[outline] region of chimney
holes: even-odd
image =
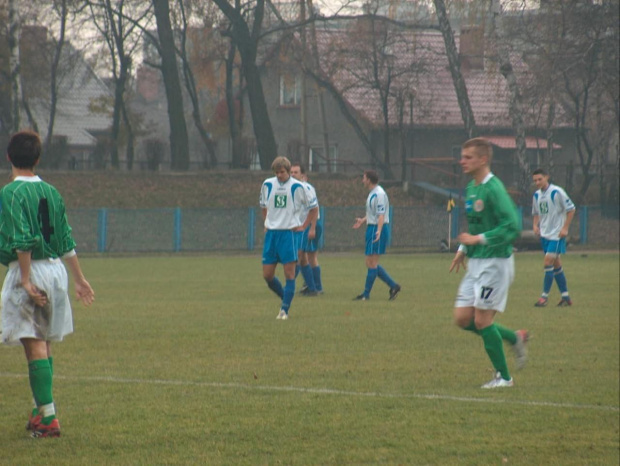
[[[461,29],[459,45],[459,52],[462,71],[476,70],[484,70],[484,55],[485,45],[484,28],[481,26],[468,26]]]

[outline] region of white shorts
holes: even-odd
[[[503,312],[506,306],[509,288],[514,278],[514,259],[512,255],[508,258],[469,259],[467,272],[460,284],[455,302],[455,307],[474,307],[479,309]]]
[[[37,306],[21,285],[21,272],[17,262],[11,263],[3,284],[1,297],[2,309],[2,342],[8,345],[19,345],[22,338],[33,338],[48,341],[60,341],[67,335],[73,332],[72,312],[68,292],[68,279],[66,270],[60,259],[31,261],[31,282],[47,294],[48,302],[44,307]]]

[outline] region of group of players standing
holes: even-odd
[[[514,386],[504,354],[503,340],[510,344],[516,356],[517,368],[522,368],[527,362],[528,330],[512,330],[494,322],[496,314],[504,312],[508,297],[508,290],[514,278],[513,243],[520,234],[520,221],[516,207],[501,181],[491,172],[492,146],[485,138],[474,138],[462,144],[460,164],[464,173],[472,178],[466,189],[465,202],[468,230],[458,235],[457,239],[460,244],[449,270],[458,272],[461,267],[467,271],[459,286],[453,312],[455,324],[481,337],[487,354],[495,369],[495,378],[481,386],[486,389]],[[262,258],[263,276],[269,286],[282,300],[277,319],[287,320],[295,289],[296,267],[301,269],[306,283],[305,294],[314,295],[322,293],[320,270],[316,256],[321,231],[318,227],[319,209],[315,190],[307,181],[303,167],[278,156],[271,165],[275,176],[264,181],[261,189],[260,200],[266,232]],[[566,236],[576,208],[563,189],[549,182],[549,176],[542,168],[533,171],[533,180],[537,188],[532,205],[534,232],[540,236],[544,254],[544,270],[543,293],[534,306],[543,308],[546,304],[554,278],[562,295],[559,306],[572,306],[560,258],[566,251]],[[366,204],[366,216],[357,219],[352,227],[356,229],[366,223],[366,259],[367,273],[364,291],[353,299],[363,301],[368,300],[377,276],[389,286],[389,300],[394,300],[402,289],[379,263],[380,255],[384,255],[389,235],[389,200],[374,170],[366,170],[361,180],[369,192]],[[283,263],[286,284],[284,288],[275,275],[277,263]],[[309,252],[315,255],[311,267],[303,256]]]
[[[2,342],[9,345],[22,345],[25,350],[34,405],[26,425],[35,438],[61,436],[52,393],[53,369],[52,342],[60,341],[73,331],[72,312],[68,294],[68,277],[61,260],[66,263],[72,275],[77,299],[89,306],[94,300],[94,292],[81,270],[62,197],[54,188],[33,173],[41,155],[41,138],[32,131],[22,131],[12,136],[7,149],[7,156],[12,165],[12,180],[0,190],[0,263],[8,267],[2,290]],[[518,367],[525,365],[528,331],[510,330],[494,322],[495,315],[504,311],[510,285],[514,277],[513,242],[521,232],[517,211],[503,184],[490,170],[492,147],[488,140],[477,138],[463,143],[460,163],[464,172],[472,178],[466,189],[465,207],[469,231],[458,235],[459,248],[450,266],[450,272],[465,266],[464,258],[469,257],[467,271],[460,284],[454,306],[454,317],[456,325],[481,337],[486,351],[496,371],[496,377],[481,388],[512,387],[513,383],[505,359],[503,341],[507,341],[515,351]],[[266,232],[262,259],[264,277],[268,286],[282,300],[277,319],[287,320],[295,289],[296,269],[301,271],[306,283],[305,294],[312,296],[322,293],[321,272],[317,257],[321,233],[318,202],[315,190],[306,180],[303,166],[291,164],[285,157],[277,157],[271,165],[275,176],[264,181],[261,189],[260,200]],[[549,176],[543,170],[535,170],[533,179],[538,189],[533,198],[534,231],[541,236],[545,259],[545,272],[542,296],[535,305],[541,307],[547,305],[550,289],[555,278],[562,296],[559,306],[572,306],[560,258],[566,249],[566,237],[576,207],[561,188],[549,183]],[[364,291],[353,299],[361,301],[368,300],[377,276],[389,286],[389,300],[394,300],[402,289],[379,264],[379,258],[385,251],[389,234],[389,201],[374,170],[366,170],[361,180],[369,192],[366,204],[366,216],[356,219],[353,228],[366,224],[366,259],[367,273]],[[286,282],[284,287],[275,275],[277,263],[283,264]]]

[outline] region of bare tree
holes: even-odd
[[[246,6],[237,1],[233,7],[227,0],[212,0],[227,18],[229,22],[228,28],[222,32],[233,40],[241,57],[242,71],[246,84],[254,132],[256,138],[261,167],[266,170],[270,167],[272,161],[277,154],[277,146],[268,112],[257,62],[257,51],[261,35],[265,4],[264,0],[256,0],[252,7],[245,10]]]
[[[166,91],[170,129],[171,168],[179,170],[187,170],[189,166],[189,147],[187,129],[185,118],[183,101],[178,71],[175,46],[170,17],[169,5],[167,0],[153,0],[154,9],[157,25],[161,57],[161,69]]]

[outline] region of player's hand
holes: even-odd
[[[353,229],[357,229],[363,224],[364,220],[364,218],[356,218],[356,220],[353,226]]]
[[[540,230],[538,226],[533,226],[533,231],[536,236],[540,236]]]
[[[559,233],[559,237],[562,238],[566,238],[568,235],[568,230],[563,228],[562,229]]]
[[[33,284],[29,282],[22,285],[28,294],[31,299],[33,300],[36,305],[41,307],[46,305],[48,301],[46,293],[38,288]]]
[[[85,279],[75,282],[75,286],[76,296],[79,301],[81,301],[84,305],[88,306],[93,303],[94,299],[94,292],[92,288],[88,282]]]
[[[459,251],[458,250],[452,262],[449,271],[450,274],[454,269],[455,273],[458,273],[461,267],[465,270],[467,269],[465,261],[464,262],[465,255],[463,252]]]
[[[375,243],[379,241],[380,240],[381,232],[382,231],[377,231],[375,235],[375,240],[374,238],[373,243]]]
[[[308,233],[308,238],[312,240],[313,239],[316,237],[316,230],[313,228],[311,228]]]

